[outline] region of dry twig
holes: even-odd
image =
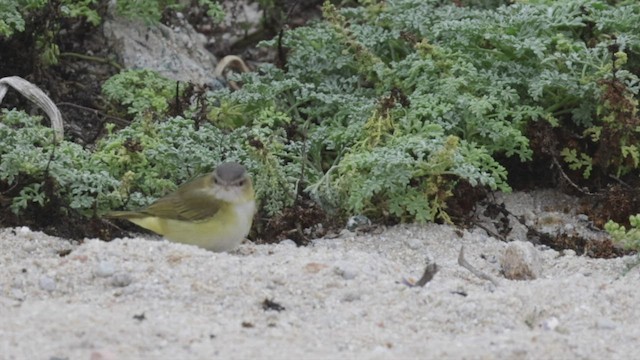
[[[489,275],[482,272],[473,267],[464,257],[464,245],[462,245],[459,254],[458,260],[458,264],[465,268],[478,277],[482,279],[490,281],[496,288],[499,284],[498,280]]]

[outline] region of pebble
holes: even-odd
[[[577,216],[576,214],[576,218],[580,221],[587,222],[589,221],[589,219],[588,215],[584,214],[579,214]]]
[[[111,284],[116,287],[125,287],[131,284],[133,280],[131,276],[127,273],[117,273],[119,274],[115,274],[111,280]]]
[[[54,279],[48,276],[44,275],[39,279],[39,285],[41,289],[46,291],[51,292],[56,290],[57,285]]]
[[[22,245],[22,249],[26,252],[30,253],[36,250],[37,248],[37,246],[35,242],[33,241],[27,241]]]
[[[94,274],[99,277],[107,277],[112,276],[115,272],[116,271],[115,266],[112,262],[104,260],[99,262],[94,271]]]
[[[354,231],[360,228],[365,227],[371,226],[371,220],[365,216],[363,215],[357,215],[349,218],[346,225],[346,229],[350,231]]]
[[[360,300],[362,296],[360,293],[356,292],[349,292],[343,295],[341,300],[344,302],[351,302],[355,301]]]
[[[421,248],[422,246],[422,242],[419,240],[415,238],[410,238],[405,240],[405,244],[411,249],[413,250],[417,250]]]
[[[33,231],[29,228],[25,226],[23,226],[16,229],[17,236],[18,235],[27,239],[33,239],[34,235]]]
[[[618,324],[610,319],[606,318],[601,318],[603,319],[598,319],[596,323],[596,328],[604,330],[615,330],[618,325]]]
[[[542,265],[536,249],[530,242],[519,241],[515,241],[508,244],[500,260],[501,267],[505,277],[512,280],[529,280],[538,278],[542,271]]]
[[[575,225],[570,223],[568,223],[564,225],[563,229],[565,233],[573,233],[575,230]]]
[[[22,301],[26,299],[26,295],[24,291],[22,289],[18,288],[12,288],[11,291],[13,298],[17,300]]]
[[[285,239],[281,241],[280,240],[279,245],[284,246],[296,247],[296,243],[293,240],[289,239]]]
[[[557,317],[553,316],[549,318],[544,320],[541,325],[543,329],[552,331],[556,329],[560,323]]]
[[[356,269],[351,264],[347,263],[339,263],[335,265],[334,269],[333,269],[335,274],[342,276],[343,279],[347,280],[351,280],[355,278],[356,277],[358,273]]]

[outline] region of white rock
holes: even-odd
[[[508,244],[500,260],[500,262],[504,275],[507,279],[518,280],[529,280],[537,278],[541,275],[542,269],[541,261],[537,250],[531,243],[522,241],[515,241]]]
[[[115,266],[112,262],[108,261],[100,261],[96,267],[93,274],[99,277],[107,277],[112,276],[115,272],[116,271]]]
[[[55,291],[57,287],[57,285],[54,279],[48,276],[44,275],[39,279],[39,285],[41,289],[50,292]]]

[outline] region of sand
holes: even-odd
[[[574,251],[559,252],[545,247],[530,247],[540,271],[534,280],[508,280],[501,275],[500,259],[509,244],[488,236],[484,230],[460,231],[450,225],[398,225],[379,234],[344,233],[340,238],[315,240],[310,247],[297,247],[290,240],[276,245],[244,244],[233,253],[214,253],[194,247],[141,236],[107,242],[90,239],[78,244],[24,228],[0,229],[0,359],[245,359],[249,358],[290,359],[388,359],[411,358],[434,359],[629,359],[637,356],[640,339],[640,273],[636,255],[606,260],[576,256]],[[464,244],[467,261],[498,280],[497,285],[477,277],[457,263],[459,249]],[[407,286],[421,277],[427,262],[436,262],[440,271],[423,287]]]

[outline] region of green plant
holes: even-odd
[[[122,72],[102,86],[108,99],[123,106],[133,119],[131,125],[116,132],[114,127],[91,151],[63,143],[54,151],[35,135],[23,139],[16,131],[9,133],[13,147],[0,151],[1,159],[15,159],[3,180],[18,188],[19,208],[40,204],[39,189],[34,184],[42,182],[29,164],[37,164],[37,175],[57,167],[66,151],[68,159],[55,175],[66,201],[88,212],[120,207],[137,208],[226,159],[244,162],[253,176],[264,214],[277,214],[301,196],[308,196],[336,215],[364,213],[374,218],[401,221],[449,220],[445,203],[460,182],[508,192],[507,172],[497,159],[512,158],[524,162],[533,158],[536,151],[561,157],[570,168],[581,171],[585,177],[616,175],[638,176],[638,103],[640,56],[640,4],[616,6],[597,0],[516,3],[509,6],[459,7],[437,0],[399,0],[391,2],[368,1],[365,6],[339,9],[327,3],[324,7],[325,20],[285,32],[281,40],[266,41],[265,46],[289,48],[284,69],[268,65],[233,78],[244,85],[239,91],[220,90],[199,94],[196,102],[185,104],[183,116],[167,116],[169,100],[175,98],[175,84],[146,71]],[[550,129],[549,149],[531,148],[531,129],[536,122],[548,122]],[[73,170],[77,179],[89,175],[85,188],[75,186]],[[39,159],[21,164],[20,157]],[[15,147],[26,153],[10,155]],[[29,155],[34,143],[40,152]]]
[[[631,250],[640,251],[640,213],[629,217],[630,228],[628,230],[622,225],[610,220],[605,224],[604,229],[610,234],[614,241],[622,245],[626,248]]]
[[[45,66],[57,64],[60,53],[56,40],[61,28],[61,19],[79,18],[97,27],[101,20],[96,8],[97,0],[61,0],[57,2],[52,2],[40,0],[6,0],[0,3],[0,39],[5,38],[9,39],[17,32],[23,32],[28,29],[35,46],[35,54],[37,54],[39,63]]]
[[[115,75],[106,81],[103,85],[103,92],[109,100],[118,103],[127,107],[127,113],[134,115],[142,115],[146,112],[159,113],[161,114],[167,111],[169,102],[173,98],[177,96],[176,91],[176,82],[163,77],[156,73],[150,70],[127,70]]]

